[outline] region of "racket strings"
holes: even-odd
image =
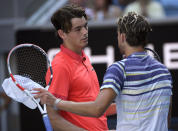
[[[46,86],[45,75],[46,75],[47,67],[47,61],[46,57],[41,51],[34,48],[28,47],[22,47],[24,48],[19,48],[14,51],[11,55],[10,62],[10,66],[12,67],[16,61],[16,66],[14,70],[11,70],[14,75],[16,74],[19,75],[29,78],[36,82],[44,87]]]

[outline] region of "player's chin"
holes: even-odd
[[[81,45],[84,47],[86,47],[88,45],[88,41],[82,41]]]

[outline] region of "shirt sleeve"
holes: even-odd
[[[118,96],[124,84],[125,73],[123,65],[121,63],[117,62],[117,63],[112,64],[107,70],[104,76],[103,82],[101,88],[101,90],[107,88],[112,88]]]
[[[68,70],[66,65],[61,64],[61,65],[52,66],[53,73],[53,77],[52,82],[49,88],[49,92],[51,92],[55,97],[60,98],[64,100],[66,100],[68,98],[68,94],[70,85],[70,75],[69,70]],[[50,75],[48,70],[46,77],[46,78]]]

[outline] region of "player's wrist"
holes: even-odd
[[[57,105],[59,105],[57,104],[63,100],[59,98],[57,98],[54,102],[53,107],[56,111],[57,110],[59,109]]]

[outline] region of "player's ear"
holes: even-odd
[[[65,39],[65,32],[62,32],[64,31],[60,29],[57,31],[59,36],[63,39]]]
[[[126,39],[125,33],[121,33],[121,40],[123,43],[127,40]]]

